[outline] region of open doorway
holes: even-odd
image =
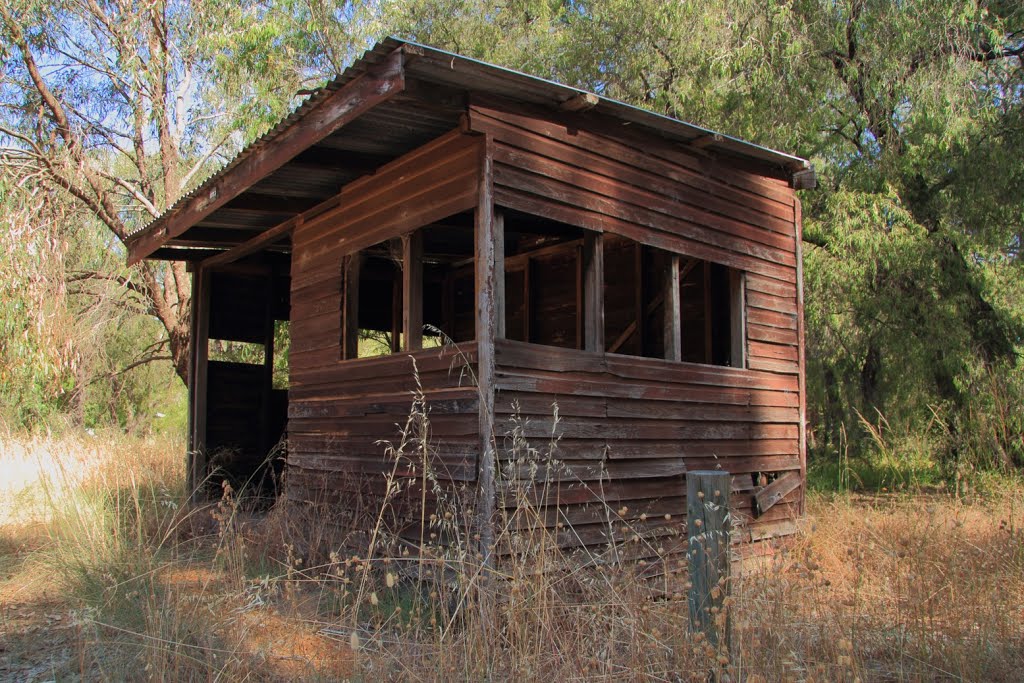
[[[267,259],[260,263],[236,264],[197,276],[194,297],[192,404],[190,439],[192,488],[199,494],[217,496],[226,482],[236,491],[254,499],[271,501],[277,497],[286,457],[285,434],[288,407],[289,283],[287,262]]]

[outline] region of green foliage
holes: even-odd
[[[180,64],[194,65],[197,122],[178,156],[190,164],[205,150],[217,150],[201,167],[265,130],[310,87],[339,72],[366,47],[387,33],[399,35],[587,89],[813,159],[821,186],[804,193],[809,415],[814,455],[831,462],[844,452],[852,462],[903,458],[911,469],[924,457],[944,474],[1021,467],[1023,424],[1013,407],[1024,401],[1021,355],[1024,332],[1024,281],[1020,251],[1024,233],[1024,156],[1024,14],[1019,3],[969,0],[911,0],[895,3],[872,0],[713,0],[702,4],[651,0],[439,0],[332,0],[314,3],[290,1],[269,4],[168,3],[166,9]],[[43,403],[64,410],[82,385],[69,355],[23,342],[40,313],[5,303],[4,341],[18,358],[37,357],[37,362],[4,371],[4,393],[27,415],[44,413]],[[23,2],[23,22],[32,45],[52,53],[64,14],[80,17],[78,9]],[[118,333],[145,339],[136,352],[155,340],[145,323],[119,321],[103,343],[104,358],[130,362],[132,342],[117,346]],[[68,78],[61,93],[77,104],[96,100],[95,80]],[[133,406],[146,402],[143,393],[111,385],[110,395],[94,403],[109,406],[117,395]],[[132,421],[128,410],[99,412],[122,424]],[[162,165],[154,160],[150,185],[158,185]],[[38,387],[17,394],[12,385]],[[106,272],[123,275],[111,261]],[[126,11],[126,26],[139,18]]]
[[[10,427],[33,429],[58,426],[66,418],[89,429],[113,424],[124,429],[177,428],[183,427],[184,393],[162,348],[166,345],[158,323],[146,314],[146,306],[131,272],[123,267],[120,254],[112,250],[104,232],[66,202],[31,185],[19,186],[0,182],[0,206],[5,208],[1,217],[0,248],[5,257],[0,262],[0,418]]]

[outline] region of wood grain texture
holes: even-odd
[[[691,629],[696,632],[703,633],[712,647],[721,648],[727,653],[731,651],[729,644],[731,635],[728,603],[726,599],[731,592],[730,580],[731,560],[730,477],[726,472],[701,470],[693,472],[687,477],[687,529],[690,589],[688,593],[688,601]]]

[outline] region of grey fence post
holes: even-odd
[[[720,652],[729,653],[731,635],[730,622],[726,599],[730,591],[730,538],[731,518],[729,512],[731,476],[727,472],[717,471],[687,471],[687,527],[690,589],[688,595],[690,622],[693,631],[705,634],[710,644]]]

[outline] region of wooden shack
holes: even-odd
[[[736,520],[746,520],[742,536],[755,540],[788,533],[802,508],[805,469],[800,205],[794,190],[814,185],[813,171],[803,160],[572,88],[410,42],[389,39],[383,42],[129,241],[129,260],[170,259],[189,261],[193,278],[189,469],[193,486],[212,473],[249,480],[266,469],[267,453],[287,435],[285,490],[289,500],[344,503],[352,494],[380,495],[395,465],[381,442],[397,440],[417,390],[429,412],[429,465],[441,489],[461,490],[485,533],[503,507],[530,500],[565,545],[601,546],[619,533],[607,510],[654,535],[684,525],[687,469],[722,469],[732,474]],[[281,321],[288,321],[289,349],[287,384],[274,379],[275,338],[280,339]],[[218,357],[214,351],[227,342],[258,346],[255,363]],[[503,496],[512,485],[533,496]],[[396,473],[415,478],[416,466]]]

